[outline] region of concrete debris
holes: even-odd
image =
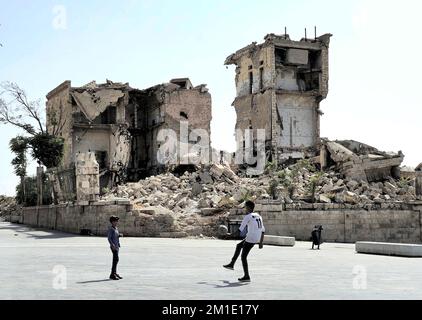
[[[329,196],[324,194],[320,194],[319,197],[319,202],[324,203],[332,203],[332,202]]]
[[[330,163],[335,163],[338,171],[342,173],[344,176],[357,181],[361,180],[371,182],[382,181],[389,177],[400,178],[400,166],[404,160],[404,156],[402,152],[394,153],[383,152],[373,147],[353,140],[337,141],[329,141],[322,138],[322,149],[320,153],[322,156],[317,160],[323,169]]]
[[[129,183],[116,187],[102,197],[103,200],[113,200],[117,198],[129,199],[134,205],[134,210],[153,210],[158,207],[166,209],[167,214],[174,216],[174,232],[184,232],[188,235],[208,234],[216,234],[217,230],[213,229],[212,233],[207,232],[204,228],[218,228],[218,220],[223,222],[231,208],[241,208],[246,200],[268,200],[273,199],[273,194],[283,203],[288,204],[304,202],[335,203],[354,205],[363,205],[381,203],[402,203],[417,200],[414,180],[388,177],[383,181],[377,182],[368,182],[364,180],[356,180],[346,177],[333,166],[322,172],[308,166],[296,167],[291,166],[279,171],[271,172],[255,178],[240,177],[227,165],[202,166],[198,171],[177,176],[171,173],[163,174],[147,178],[136,183]],[[279,177],[273,193],[271,191],[275,177]],[[315,184],[314,199],[310,186]],[[211,224],[204,222],[208,219],[213,219]],[[191,226],[201,226],[201,230],[196,229]],[[315,179],[318,175],[317,184]]]
[[[0,196],[0,217],[2,217],[8,215],[20,215],[21,209],[17,204],[15,200],[16,199],[12,197]]]

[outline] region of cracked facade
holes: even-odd
[[[94,81],[82,87],[72,87],[70,81],[66,81],[47,94],[47,128],[51,133],[58,122],[57,117],[63,117],[67,120],[59,130],[59,135],[65,139],[64,155],[60,172],[71,171],[75,166],[79,154],[94,154],[98,164],[100,177],[99,182],[100,191],[106,187],[110,187],[121,181],[136,181],[147,176],[162,172],[166,167],[157,161],[157,152],[162,142],[157,139],[158,132],[162,129],[173,129],[180,138],[180,122],[187,121],[189,125],[189,132],[194,129],[203,129],[210,135],[211,109],[211,96],[205,84],[194,87],[188,78],[181,78],[143,90],[133,88],[127,83],[115,83],[108,80],[103,84],[98,84]],[[62,185],[58,194],[76,192],[71,177],[67,183],[62,181],[67,179],[62,177],[52,179],[58,187]],[[198,141],[187,141],[188,146]],[[86,190],[91,189],[84,183]]]
[[[267,158],[271,161],[276,159],[280,161],[315,156],[320,148],[320,102],[328,96],[329,64],[328,53],[331,34],[326,34],[312,40],[306,38],[299,41],[291,41],[288,35],[281,35],[269,34],[264,38],[265,42],[259,45],[255,42],[237,51],[226,59],[225,65],[236,65],[236,86],[237,96],[233,103],[237,116],[236,129],[244,130],[249,129],[266,129],[266,148]]]

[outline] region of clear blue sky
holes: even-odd
[[[215,148],[234,150],[234,135],[235,113],[231,106],[235,93],[233,66],[227,69],[223,64],[226,57],[238,49],[255,41],[261,42],[267,33],[283,33],[286,25],[291,38],[298,40],[303,37],[305,26],[311,35],[316,24],[319,34],[334,33],[330,54],[330,94],[321,106],[325,113],[321,125],[322,136],[332,139],[355,139],[388,151],[402,150],[406,156],[405,164],[415,166],[422,161],[421,139],[422,135],[422,113],[420,91],[422,68],[420,61],[421,44],[420,39],[422,3],[418,0],[387,1],[273,0],[254,1],[250,0],[156,1],[149,0],[143,1],[48,1],[0,0],[0,65],[0,81],[13,81],[24,87],[32,99],[41,99],[44,105],[46,93],[65,80],[72,80],[73,85],[78,86],[93,80],[103,82],[106,78],[115,81],[128,82],[134,87],[145,88],[178,77],[189,76],[194,84],[208,83],[213,100],[212,143]],[[8,141],[18,133],[13,127],[0,125],[0,194],[13,194],[17,181],[10,163],[12,156],[8,149]],[[65,28],[57,28],[57,18],[61,8],[65,8],[66,20]]]

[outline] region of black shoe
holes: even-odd
[[[241,282],[251,282],[251,281],[250,277],[245,277],[237,279]]]
[[[123,279],[120,275],[116,273],[115,276],[120,279]]]
[[[111,274],[110,277],[111,280],[121,280],[115,275],[117,274]]]
[[[223,267],[230,270],[234,270],[234,266],[231,264],[227,264],[229,265],[224,265]]]

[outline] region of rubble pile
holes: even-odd
[[[190,235],[215,234],[215,230],[208,232],[204,229],[218,224],[210,223],[212,219],[224,219],[230,208],[241,207],[246,200],[261,200],[276,199],[288,204],[304,202],[313,203],[333,203],[357,205],[391,202],[391,203],[406,202],[416,200],[414,180],[406,178],[396,179],[389,177],[385,181],[375,182],[359,181],[347,178],[333,167],[329,168],[323,172],[316,170],[315,166],[305,162],[301,162],[281,170],[267,170],[265,174],[257,177],[240,177],[233,172],[229,166],[217,165],[203,167],[192,173],[186,172],[180,176],[169,173],[151,177],[136,183],[129,183],[116,187],[102,197],[103,201],[123,198],[131,200],[135,210],[145,213],[149,209],[156,209],[172,221],[172,231],[183,231]]]
[[[194,236],[207,235],[215,235],[219,222],[223,223],[229,209],[239,205],[249,198],[269,198],[267,188],[270,178],[266,177],[258,178],[239,178],[228,166],[215,165],[202,168],[192,173],[187,172],[179,177],[171,173],[153,176],[135,183],[129,183],[119,186],[102,196],[102,200],[129,199],[134,206],[134,211],[138,210],[143,217],[148,217],[148,208],[165,215],[172,221],[172,227],[161,229],[187,233]]]
[[[161,206],[177,213],[195,213],[206,215],[237,206],[248,199],[256,200],[273,199],[278,199],[285,203],[301,202],[340,203],[356,204],[361,203],[404,202],[417,200],[415,193],[414,181],[410,179],[395,179],[390,177],[384,181],[376,182],[357,181],[350,178],[345,178],[339,173],[333,170],[321,172],[306,168],[293,169],[289,167],[277,172],[268,172],[261,176],[250,178],[237,176],[228,166],[214,165],[192,173],[186,173],[179,177],[169,173],[151,177],[136,183],[130,183],[119,186],[103,196],[104,201],[119,198],[130,199],[134,205],[142,207]],[[311,186],[315,184],[315,191],[313,200]],[[270,190],[272,184],[274,192]]]
[[[15,199],[16,198],[3,196],[1,194],[0,199],[0,217],[7,216],[5,215],[19,214],[20,211],[17,204],[15,200]]]
[[[285,196],[283,200],[287,203],[291,203],[297,200],[303,200],[308,202],[350,204],[354,205],[393,202],[407,202],[417,200],[414,183],[414,179],[395,179],[389,176],[385,181],[375,182],[369,182],[362,180],[355,180],[351,178],[346,178],[334,170],[330,170],[323,173],[312,172],[304,167],[298,174],[296,180],[298,181],[294,185],[293,197]],[[315,185],[315,192],[313,200],[311,189],[313,184]],[[278,188],[282,194],[286,194],[286,188]]]
[[[161,206],[177,213],[196,213],[204,215],[215,213],[240,204],[249,198],[260,199],[267,199],[270,197],[267,191],[270,177],[266,176],[255,178],[239,178],[228,166],[214,165],[213,166],[200,169],[199,171],[192,173],[186,173],[179,177],[169,173],[151,177],[136,183],[130,183],[118,186],[102,197],[103,200],[112,200],[116,198],[121,198],[130,199],[134,205],[140,207]]]

